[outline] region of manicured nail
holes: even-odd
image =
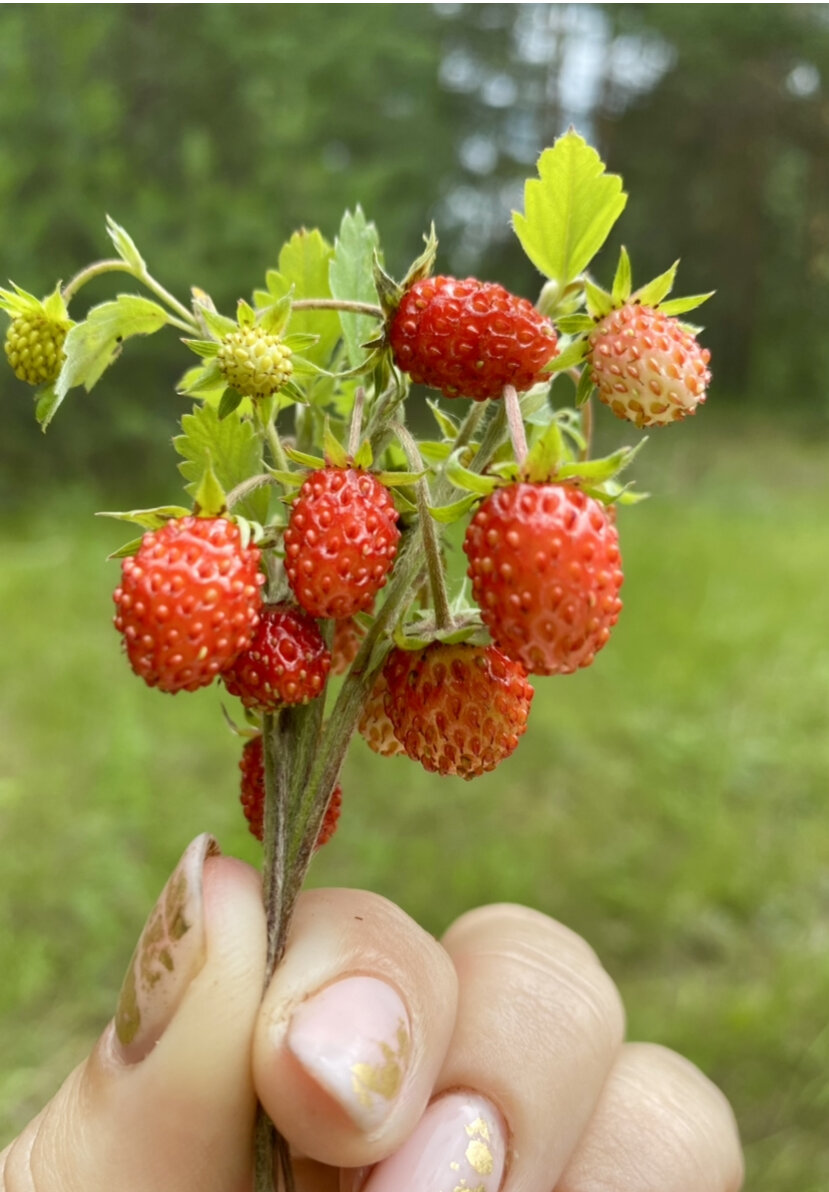
[[[440,1098],[429,1106],[412,1134],[398,1151],[376,1166],[362,1192],[497,1192],[502,1182],[506,1155],[506,1127],[500,1114],[487,1099],[473,1094],[453,1093]]]
[[[411,1033],[407,1011],[399,995],[386,982],[370,977],[356,976],[338,980],[306,1000],[293,1014],[287,1037],[287,1046],[312,1078],[336,1100],[354,1122],[365,1132],[377,1128],[387,1117],[404,1083],[410,1055]]]
[[[164,888],[144,927],[130,962],[119,997],[115,1018],[115,1030],[122,1054],[128,1063],[134,1063],[144,1058],[155,1045],[172,1019],[190,983],[203,966],[206,956],[206,942],[203,901],[203,869],[208,857],[221,854],[217,843],[210,835],[202,834],[188,846]]]

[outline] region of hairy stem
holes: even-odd
[[[436,625],[441,631],[451,628],[452,620],[438,538],[434,522],[429,511],[429,489],[424,476],[416,484],[416,495],[420,530],[435,612]],[[416,471],[423,471],[423,461],[414,438],[402,424],[394,423],[392,427],[406,453],[410,469]]]
[[[365,402],[365,388],[361,385],[356,389],[350,425],[347,452],[351,461],[356,456],[360,447],[363,411]]]
[[[504,385],[503,396],[504,406],[516,461],[520,469],[525,460],[528,452],[527,439],[517,391],[513,385]]]
[[[119,258],[101,260],[94,262],[79,272],[63,287],[62,294],[64,302],[68,303],[75,294],[86,284],[94,278],[110,272],[127,272],[134,276],[134,271],[130,265]]]
[[[296,300],[291,304],[293,310],[333,310],[370,315],[379,319],[384,317],[383,310],[379,305],[357,301],[328,298],[309,298]]]

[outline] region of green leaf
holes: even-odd
[[[626,247],[622,246],[618,265],[612,286],[612,297],[614,306],[620,306],[627,302],[630,297],[632,289],[632,275],[630,259]]]
[[[293,289],[293,300],[331,297],[328,269],[335,250],[316,228],[310,231],[303,229],[296,232],[280,251],[277,271],[269,270],[267,277],[267,287],[276,300]],[[341,334],[340,320],[336,311],[318,310],[292,310],[290,332],[317,335],[318,341],[306,352],[309,359],[320,367],[325,367],[329,362]]]
[[[572,129],[556,141],[555,145],[542,153],[538,163],[539,178],[528,180],[525,186],[525,214],[513,211],[513,226],[525,252],[541,273],[565,286],[581,274],[601,247],[627,202],[620,176],[607,174],[599,155]]]
[[[260,440],[251,423],[234,413],[220,421],[215,406],[205,404],[194,408],[193,412],[182,417],[183,434],[174,438],[173,445],[183,459],[178,468],[187,482],[186,491],[193,497],[210,462],[219,482],[226,493],[243,481],[262,471]],[[269,493],[267,487],[256,489],[242,499],[237,507],[240,514],[253,520],[263,522],[267,520]]]
[[[150,531],[158,530],[170,520],[185,517],[191,514],[192,510],[182,506],[170,505],[146,509],[139,509],[128,511],[99,511],[96,516],[118,520],[136,524]]]
[[[678,259],[669,269],[633,294],[633,299],[644,306],[653,307],[658,306],[672,289],[679,263]]]
[[[219,421],[222,421],[236,410],[243,399],[243,395],[233,388],[229,386],[223,393],[219,403],[217,413]]]
[[[453,442],[445,441],[418,441],[418,447],[422,457],[426,462],[433,463],[441,463],[450,457],[453,451]]]
[[[714,295],[715,290],[707,293],[669,300],[660,304],[660,310],[665,314],[669,316],[674,316],[685,313],[698,307],[708,300]]]
[[[35,413],[36,419],[41,428],[45,433],[62,399],[58,397],[54,385],[49,385],[37,391],[36,398]]]
[[[379,236],[375,223],[367,221],[359,204],[353,213],[346,211],[342,219],[329,269],[330,291],[334,298],[378,304],[379,300],[374,280],[373,259],[375,251],[380,253]],[[349,363],[352,368],[359,367],[367,357],[363,345],[377,330],[378,320],[370,315],[339,311],[339,318]]]
[[[106,230],[119,256],[134,270],[137,275],[146,273],[146,265],[134,242],[125,229],[116,223],[108,214],[106,220]]]
[[[161,306],[147,298],[131,295],[119,295],[116,299],[93,308],[84,321],[73,326],[67,336],[64,347],[66,358],[55,386],[57,405],[61,402],[70,388],[81,385],[89,392],[106,369],[120,353],[123,340],[136,335],[146,335],[154,333],[167,323],[167,314]]]
[[[545,371],[551,375],[578,365],[584,359],[589,347],[586,338],[579,338],[570,344],[546,366]]]

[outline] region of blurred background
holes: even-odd
[[[530,729],[513,760],[475,784],[433,779],[406,760],[381,761],[356,741],[344,778],[345,808],[338,836],[313,864],[314,883],[365,885],[390,896],[437,934],[463,909],[498,898],[526,902],[564,920],[594,944],[627,1000],[631,1037],[656,1039],[691,1056],[732,1098],[747,1149],[750,1187],[762,1192],[829,1188],[829,806],[829,650],[825,604],[829,563],[829,7],[822,5],[4,5],[0,8],[0,274],[41,295],[107,250],[105,212],[128,228],[157,276],[182,297],[197,282],[226,310],[260,283],[293,229],[318,226],[332,239],[344,209],[359,202],[379,227],[390,271],[401,274],[436,220],[442,272],[474,273],[534,298],[540,283],[508,226],[539,152],[572,123],[624,178],[631,199],[595,274],[606,285],[624,241],[640,283],[682,257],[677,293],[718,290],[701,314],[715,374],[707,407],[689,424],[655,433],[637,462],[639,485],[655,496],[619,519],[626,567],[625,609],[611,643],[588,672],[539,682]],[[259,860],[236,803],[238,742],[219,728],[219,690],[171,699],[146,689],[125,668],[109,618],[118,568],[104,559],[128,534],[92,519],[93,510],[157,504],[180,497],[170,439],[186,406],[171,390],[187,363],[173,333],[132,343],[90,396],[74,390],[45,438],[36,427],[27,390],[0,369],[0,849],[0,1147],[41,1104],[102,1028],[147,909],[189,838],[209,828],[230,852]],[[600,433],[616,445],[638,435],[600,410]],[[118,290],[105,278],[86,288],[81,308]]]

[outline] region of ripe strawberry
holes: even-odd
[[[520,393],[546,377],[543,368],[557,353],[557,336],[551,321],[539,313],[528,300],[513,295],[498,284],[436,276],[417,281],[405,293],[388,327],[388,339],[396,364],[416,382],[438,389],[448,398],[462,396],[478,401],[501,396],[504,386],[511,383]]]
[[[467,529],[464,544],[473,594],[495,644],[511,658],[520,660],[531,674],[567,674],[589,664],[608,639],[622,606],[617,592],[623,581],[617,531],[608,508],[577,489],[566,485],[518,483],[495,490],[482,504]]]
[[[697,406],[704,403],[706,387],[711,376],[708,366],[711,352],[700,347],[694,336],[683,330],[676,318],[667,316],[659,310],[629,303],[605,316],[590,335],[588,360],[592,377],[600,398],[619,417],[632,421],[639,427],[663,425],[694,413]]]
[[[258,735],[245,742],[239,766],[242,775],[240,789],[240,799],[251,833],[261,842],[263,838],[264,824],[265,778],[262,735]],[[340,817],[342,801],[342,788],[338,783],[333,793],[317,838],[315,850],[321,847],[330,840],[335,831]]]
[[[493,769],[513,752],[525,730],[533,693],[523,665],[510,659],[493,646],[481,647],[466,643],[452,645],[436,642],[416,652],[394,649],[382,670],[387,684],[385,708],[396,735],[408,756],[428,770],[469,779]]]
[[[405,750],[395,734],[394,728],[385,710],[385,700],[387,685],[384,673],[382,670],[378,676],[358,724],[358,730],[371,749],[380,756],[391,757],[404,754]]]
[[[65,358],[63,347],[70,324],[52,319],[33,312],[18,315],[12,320],[5,337],[5,353],[17,378],[33,386],[51,383],[57,378]]]
[[[398,515],[388,490],[371,473],[356,469],[329,466],[310,474],[305,481],[293,506],[284,537],[286,573],[296,599],[308,613],[318,618],[347,619],[357,612],[370,610],[376,594],[385,584],[395,556],[400,535],[396,524]]]
[[[291,349],[285,345],[279,336],[270,334],[255,326],[246,326],[229,333],[223,338],[216,358],[221,372],[228,385],[243,395],[254,398],[270,396],[278,391],[292,375],[293,369]]]
[[[331,655],[314,620],[300,610],[287,605],[264,605],[258,625],[248,646],[230,667],[223,671],[222,678],[229,693],[240,698],[245,707],[269,712],[283,705],[307,703],[321,694],[331,665]]]
[[[335,623],[332,647],[332,655],[331,674],[337,676],[345,673],[358,654],[365,632],[361,625],[354,619],[350,618]]]
[[[145,534],[136,556],[123,559],[121,584],[112,596],[117,608],[114,624],[122,634],[131,667],[147,684],[166,692],[191,691],[209,684],[219,672],[229,666],[248,645],[259,618],[263,575],[259,572],[260,550],[254,546],[243,547],[238,527],[227,518],[199,518],[190,516],[167,522],[161,529]]]

